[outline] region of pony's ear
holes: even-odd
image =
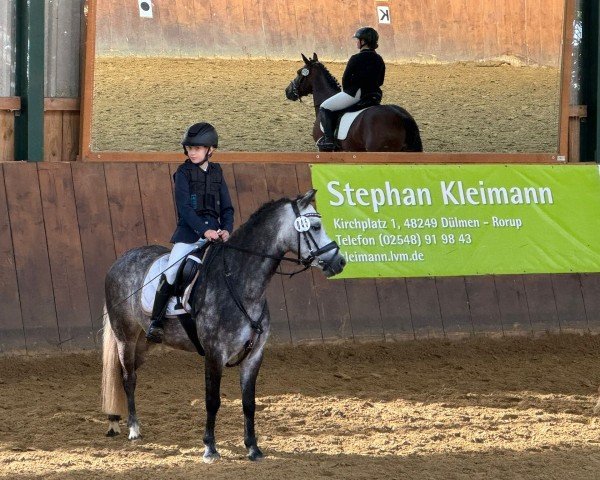
[[[316,194],[316,190],[315,189],[311,189],[302,196],[300,196],[297,200],[299,208],[302,209],[306,208],[309,204],[313,201]]]
[[[315,62],[319,61],[318,60],[317,54],[313,52],[313,59],[311,59]]]
[[[310,60],[302,53],[301,52],[301,56],[303,60],[306,63],[304,64],[309,64],[310,62]]]

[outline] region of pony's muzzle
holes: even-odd
[[[326,262],[323,266],[323,272],[325,276],[329,278],[338,274],[342,272],[346,264],[346,261],[343,255],[336,253],[333,258]]]
[[[300,98],[295,87],[294,82],[291,82],[285,90],[285,94],[287,99],[292,101],[296,101]]]

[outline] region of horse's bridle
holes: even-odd
[[[310,73],[310,69],[306,66],[300,70],[300,74],[292,80],[290,84],[292,87],[292,92],[299,101],[302,101],[299,92],[299,87],[301,83]]]
[[[322,247],[320,247],[310,232],[310,224],[309,217],[318,218],[322,218],[318,212],[301,214],[296,202],[294,200],[291,205],[296,217],[294,225],[298,233],[297,237],[298,253],[297,258],[292,258],[285,255],[279,256],[258,252],[231,244],[227,242],[217,244],[222,247],[265,258],[269,258],[279,261],[288,261],[304,267],[301,269],[290,273],[284,272],[274,272],[281,275],[287,275],[291,277],[306,270],[311,267],[317,258],[317,264],[326,270],[331,264],[317,257],[334,249],[337,251],[332,255],[332,260],[339,251],[339,245],[334,241],[332,241]],[[301,243],[303,239],[309,249],[309,254],[306,258],[302,258],[301,251]]]
[[[310,267],[316,259],[318,264],[325,270],[329,267],[330,263],[318,258],[322,254],[335,249],[336,250],[332,257],[333,259],[339,251],[339,246],[334,240],[324,246],[320,247],[310,232],[310,226],[309,217],[321,218],[320,214],[316,212],[312,213],[301,214],[296,202],[292,202],[292,208],[296,216],[294,224],[298,234],[298,254],[297,263],[304,266],[305,268],[291,275],[302,272]],[[301,258],[301,237],[305,242],[309,251],[309,256],[305,258]],[[313,245],[317,248],[313,251]],[[303,221],[305,217],[307,220]]]

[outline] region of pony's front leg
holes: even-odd
[[[244,441],[245,445],[248,450],[248,458],[253,461],[260,460],[264,456],[257,444],[257,439],[255,433],[255,391],[256,381],[263,357],[262,347],[261,350],[256,352],[248,357],[242,364],[240,370],[240,381],[242,393],[242,401],[244,417]]]
[[[222,374],[222,367],[220,359],[210,358],[207,356],[205,362],[205,400],[207,416],[206,421],[205,431],[203,439],[205,446],[205,451],[203,457],[204,463],[212,463],[218,460],[220,456],[216,448],[214,431],[217,413],[220,407],[220,386]]]

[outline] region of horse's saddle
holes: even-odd
[[[341,110],[335,112],[337,115],[335,123],[339,125],[336,130],[336,138],[340,140],[345,140],[351,126],[358,115],[368,108],[381,104],[381,95],[377,93],[374,93],[363,98],[356,104]],[[320,124],[321,131],[324,131],[322,125]]]
[[[205,245],[190,252],[182,261],[178,269],[174,286],[174,296],[169,300],[165,316],[171,318],[179,317],[180,315],[189,314],[192,310],[189,300],[196,281],[199,277],[202,263],[202,257],[206,250]],[[155,297],[161,275],[166,269],[168,264],[169,254],[167,253],[157,258],[151,265],[144,279],[141,302],[143,313],[149,316],[151,315]]]

